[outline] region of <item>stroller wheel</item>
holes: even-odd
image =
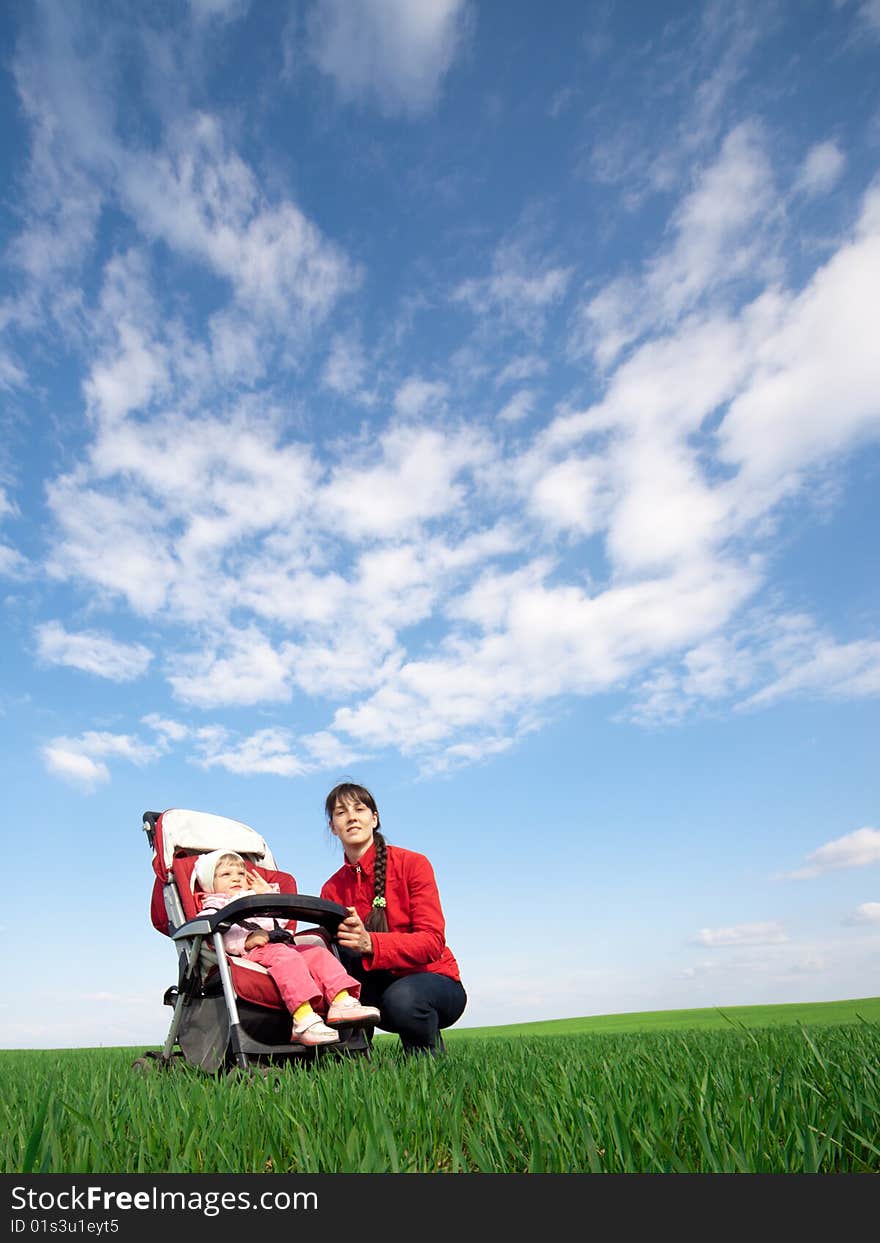
[[[270,1086],[273,1091],[277,1092],[281,1090],[282,1083],[279,1066],[267,1065],[254,1060],[247,1067],[231,1066],[227,1067],[225,1072],[228,1078],[238,1078],[251,1081],[259,1080]]]
[[[142,1075],[170,1069],[176,1061],[182,1059],[182,1054],[178,1051],[173,1052],[170,1058],[166,1058],[161,1052],[148,1051],[132,1063],[132,1069]]]

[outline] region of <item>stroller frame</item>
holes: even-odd
[[[170,809],[164,812],[143,812],[143,828],[154,855],[155,880],[151,911],[152,923],[179,946],[178,983],[165,991],[163,1002],[173,1008],[172,1020],[161,1054],[149,1055],[167,1067],[178,1055],[212,1073],[228,1065],[247,1070],[252,1064],[333,1055],[370,1055],[371,1037],[364,1029],[340,1029],[339,1043],[309,1048],[276,1038],[282,1026],[290,1033],[290,1016],[262,966],[228,956],[222,936],[234,924],[248,917],[266,916],[285,921],[307,919],[319,926],[293,934],[296,944],[323,944],[339,957],[333,938],[340,922],[348,915],[344,907],[314,896],[298,894],[292,875],[276,871],[272,854],[264,840],[245,824],[207,813]],[[218,910],[197,911],[188,918],[183,899],[185,880],[200,853],[215,849],[235,851],[258,869],[294,891],[275,894],[245,894]],[[241,996],[235,982],[234,975],[258,989],[256,999]],[[188,896],[187,903],[193,909],[196,903]]]

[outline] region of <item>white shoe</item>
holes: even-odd
[[[305,1017],[300,1023],[294,1023],[291,1038],[291,1043],[312,1047],[339,1042],[339,1033],[326,1025],[316,1013]]]
[[[342,1000],[331,1005],[327,1015],[327,1024],[332,1027],[341,1026],[362,1027],[375,1025],[380,1019],[380,1010],[375,1007],[361,1005],[358,999],[350,995]]]

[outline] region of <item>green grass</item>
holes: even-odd
[[[672,1011],[637,1012],[523,1023],[491,1027],[454,1029],[447,1034],[449,1039],[534,1035],[539,1036],[610,1033],[630,1033],[656,1031],[719,1030],[732,1026],[752,1028],[794,1024],[815,1025],[837,1025],[862,1021],[880,1023],[880,996],[832,1002],[676,1010]]]
[[[557,1022],[540,1026],[541,1035],[467,1029],[451,1033],[447,1058],[403,1060],[396,1040],[378,1040],[371,1061],[325,1058],[316,1066],[290,1065],[261,1075],[206,1075],[184,1064],[139,1075],[131,1066],[139,1049],[0,1052],[0,1167],[5,1172],[93,1173],[580,1172],[880,1172],[880,998],[818,1006],[768,1008],[765,1025],[757,1025],[759,1007],[736,1008],[714,1028],[681,1016],[720,1015],[718,1011],[673,1012],[656,1018],[655,1030],[561,1032]],[[651,1015],[607,1016],[639,1024]],[[846,1021],[853,1006],[862,1019]],[[558,1021],[597,1024],[600,1019]]]

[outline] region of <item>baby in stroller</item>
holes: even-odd
[[[258,963],[267,970],[293,1020],[291,1043],[311,1047],[339,1042],[339,1027],[372,1027],[379,1021],[380,1013],[376,1007],[362,1006],[359,1001],[360,983],[344,970],[338,958],[322,944],[297,944],[292,935],[275,920],[267,917],[254,916],[232,925],[222,936],[227,953]],[[199,856],[195,864],[196,894],[201,909],[219,910],[235,899],[250,894],[279,893],[279,886],[266,881],[259,873],[246,867],[245,860],[237,852],[218,849]]]
[[[177,982],[166,990],[162,1001],[174,1011],[161,1053],[148,1053],[139,1063],[171,1067],[178,1058],[211,1074],[236,1067],[243,1070],[272,1065],[321,1065],[328,1054],[330,1059],[371,1056],[373,1021],[354,1018],[360,1005],[357,985],[327,976],[324,988],[311,969],[311,959],[293,952],[272,933],[294,933],[297,947],[322,947],[321,962],[329,969],[326,958],[340,959],[334,940],[347,909],[337,903],[299,892],[295,877],[277,867],[270,845],[248,824],[216,814],[182,808],[143,812],[142,823],[151,852],[154,878],[150,901],[150,920],[157,931],[172,941],[177,963]],[[270,970],[254,959],[255,945],[243,955],[229,954],[227,944],[241,943],[256,929],[267,934],[264,949],[277,948],[280,962],[307,964],[309,978],[285,1000]],[[203,907],[215,884],[214,869],[203,870],[201,883],[195,869],[203,855],[216,859],[227,853],[245,863],[245,888],[228,885],[231,892]],[[292,1022],[302,1029],[301,1020],[290,1017],[306,1002],[321,1023],[339,1037],[326,1045],[303,1044],[301,1039],[291,1040]],[[347,992],[354,1002],[341,1007],[346,1020],[329,1023],[329,1007],[346,1001],[339,993]],[[249,922],[254,926],[242,930],[233,928]]]

